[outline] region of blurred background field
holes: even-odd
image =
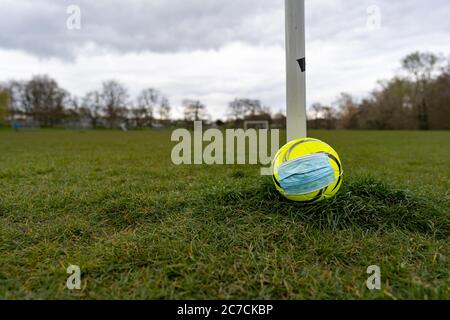
[[[66,298],[184,298],[263,299],[375,298],[392,299],[449,298],[448,256],[449,222],[450,132],[376,131],[311,131],[310,136],[324,140],[337,150],[344,164],[345,184],[336,199],[317,205],[307,206],[289,202],[278,196],[269,177],[260,177],[258,166],[173,166],[170,158],[172,146],[169,130],[128,131],[77,131],[48,129],[31,131],[0,130],[0,298]],[[381,265],[383,290],[371,292],[365,286],[367,266]],[[82,272],[82,290],[70,292],[65,286],[69,264],[80,265]]]

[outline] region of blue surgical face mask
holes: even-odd
[[[308,156],[302,157],[286,162],[279,167],[278,173],[281,187],[287,195],[299,195],[308,194],[322,189],[330,185],[336,181],[334,170],[327,155],[323,153],[318,153]]]

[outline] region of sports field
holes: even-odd
[[[4,130],[0,132],[0,298],[14,299],[69,298],[102,299],[157,299],[161,298],[200,299],[365,299],[450,298],[448,253],[450,233],[449,220],[450,132],[383,132],[313,131],[310,136],[329,142],[340,154],[345,170],[345,182],[336,199],[316,205],[302,205],[284,200],[277,194],[269,177],[260,177],[258,166],[175,166],[171,164],[170,131],[42,131],[16,132]],[[67,268],[70,264],[79,265],[82,271],[82,291],[70,291],[66,288]],[[382,274],[382,291],[368,291],[366,268],[371,265],[380,265]]]

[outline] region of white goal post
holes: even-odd
[[[306,97],[306,79],[305,74],[306,70],[305,47],[305,0],[285,0],[286,22],[286,60],[287,82],[287,142],[300,138],[307,137]]]

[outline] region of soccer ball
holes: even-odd
[[[339,190],[343,181],[343,169],[341,161],[336,151],[326,143],[316,139],[306,138],[291,141],[280,149],[273,160],[273,181],[278,191],[289,200],[306,203],[313,203],[334,197]]]

